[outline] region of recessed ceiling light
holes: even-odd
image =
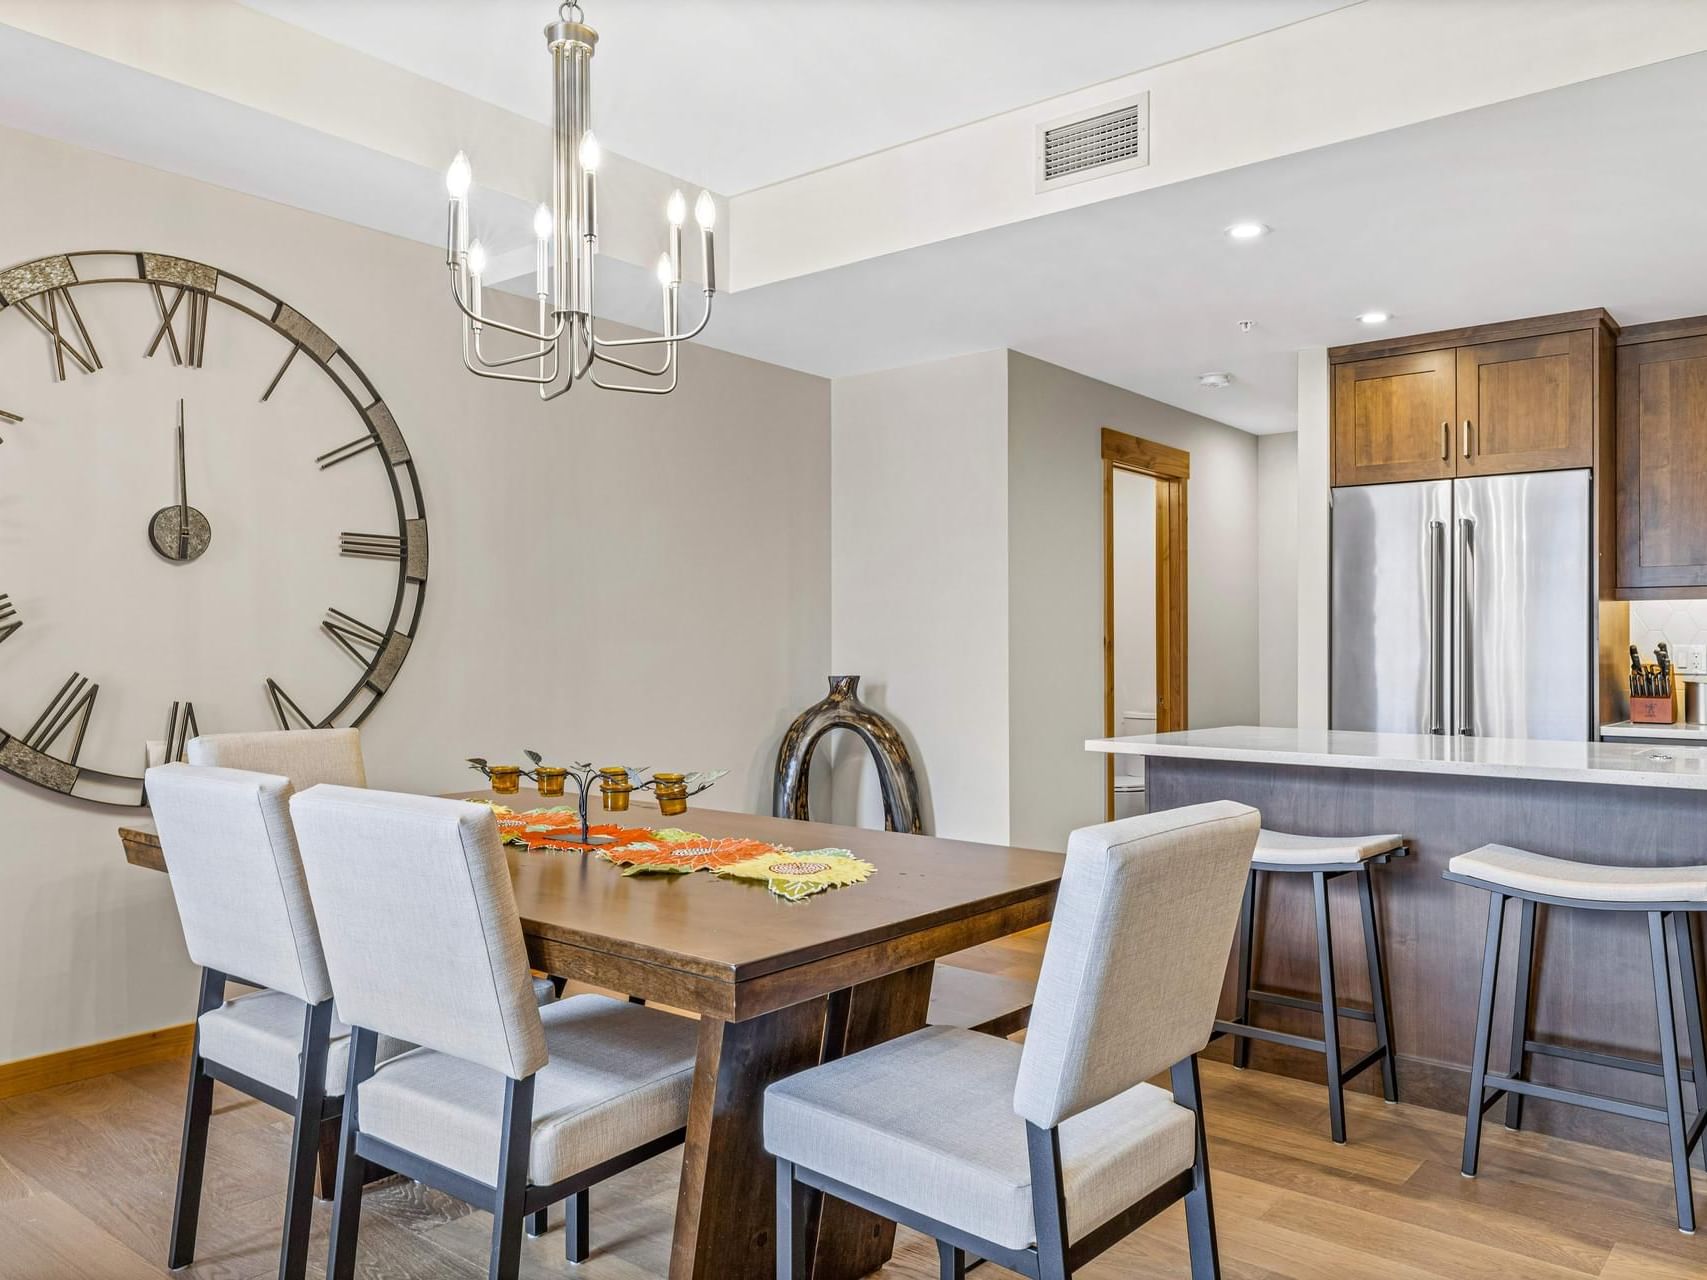
[[[1241,320],[1237,322],[1237,329],[1242,333],[1249,333],[1255,328],[1256,322],[1252,320]]]
[[[1231,239],[1237,241],[1251,241],[1261,238],[1270,232],[1271,228],[1264,224],[1256,221],[1241,221],[1232,224],[1225,228],[1225,234]]]
[[[1358,321],[1366,325],[1379,325],[1387,323],[1392,318],[1390,313],[1376,310],[1362,313],[1356,317]]]
[[[1224,372],[1208,372],[1199,375],[1199,383],[1201,387],[1212,389],[1223,389],[1231,385],[1234,379],[1230,373]]]

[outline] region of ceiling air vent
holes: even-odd
[[[1036,134],[1036,188],[1039,192],[1147,165],[1149,161],[1149,95],[1147,91],[1133,97],[1039,125]]]

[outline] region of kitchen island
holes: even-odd
[[[1376,872],[1399,1065],[1401,1100],[1463,1113],[1487,910],[1486,895],[1441,878],[1453,855],[1493,842],[1565,858],[1635,865],[1707,864],[1707,748],[1239,727],[1090,741],[1090,751],[1143,756],[1151,811],[1224,798],[1258,807],[1266,828],[1308,835],[1403,834],[1413,852]],[[1548,908],[1536,935],[1540,960],[1532,1036],[1598,1052],[1656,1058],[1657,1028],[1646,929],[1640,917]],[[1314,917],[1308,877],[1268,876],[1259,897],[1257,986],[1307,997],[1317,993]],[[1648,1125],[1581,1109],[1531,1102],[1525,1126],[1650,1154],[1663,1150],[1663,1137]],[[1563,1059],[1538,1058],[1533,1069],[1536,1080],[1654,1104],[1660,1100],[1659,1081]],[[1369,1004],[1355,892],[1349,885],[1331,890],[1341,1002]],[[1251,1064],[1308,1079],[1321,1079],[1320,1057],[1257,1043]],[[1264,1025],[1311,1035],[1319,1024],[1314,1014],[1268,1007],[1259,1014]],[[1514,972],[1509,954],[1502,967],[1495,1027],[1508,1027]],[[1342,1022],[1348,1063],[1373,1043],[1367,1023]],[[1495,1035],[1494,1067],[1505,1063],[1505,1036]]]

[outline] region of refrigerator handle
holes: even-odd
[[[1456,614],[1456,649],[1454,665],[1457,679],[1456,705],[1454,718],[1458,735],[1474,735],[1472,703],[1473,695],[1473,674],[1471,669],[1470,612],[1473,548],[1472,543],[1474,520],[1468,517],[1459,517],[1457,522],[1459,541],[1456,579],[1458,595]]]
[[[1446,733],[1443,676],[1445,636],[1444,616],[1444,591],[1445,525],[1442,520],[1432,518],[1429,522],[1428,636],[1429,656],[1429,724],[1427,732],[1438,735]]]

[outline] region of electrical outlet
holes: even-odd
[[[1707,644],[1683,644],[1672,647],[1672,654],[1677,672],[1681,674],[1707,674]]]

